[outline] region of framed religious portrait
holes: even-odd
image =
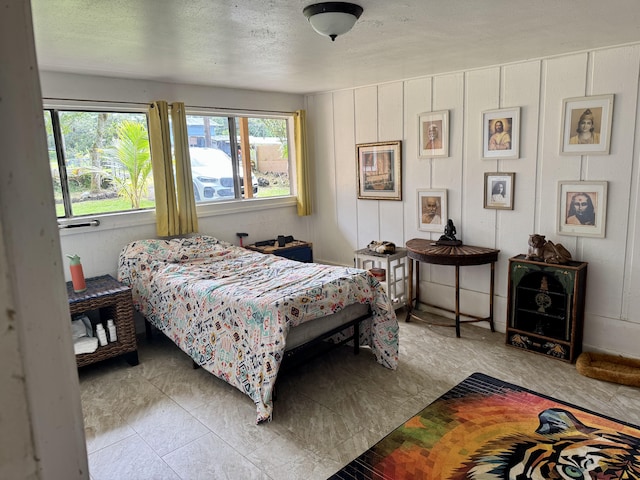
[[[443,232],[448,218],[447,205],[447,189],[417,189],[418,230],[424,231]]]
[[[483,112],[482,122],[483,144],[483,159],[519,159],[519,135],[520,107],[510,109],[494,110]]]
[[[419,114],[419,158],[444,157],[449,157],[449,110],[425,113]]]
[[[611,121],[613,117],[613,95],[599,95],[591,97],[569,98],[562,101],[562,131],[560,149],[561,155],[608,155],[611,138]]]
[[[558,181],[558,212],[557,216],[558,234],[565,235],[605,238],[606,222],[607,192],[608,181]]]
[[[402,200],[401,141],[397,141],[357,144],[357,193],[359,199],[396,200]]]
[[[498,209],[513,210],[514,206],[515,173],[505,173],[499,172],[491,173],[485,172],[484,195],[484,208],[489,209]]]

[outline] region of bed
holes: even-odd
[[[398,325],[393,306],[379,282],[368,272],[353,268],[298,262],[271,255],[250,251],[209,236],[199,235],[192,237],[167,240],[153,239],[135,241],[124,247],[119,257],[118,280],[132,287],[133,305],[142,315],[192,358],[194,362],[248,395],[257,406],[257,424],[271,419],[274,385],[285,354],[330,331],[332,342],[340,342],[357,332],[358,345],[368,346],[382,366],[395,370],[398,360]],[[335,333],[343,325],[349,325],[343,332]]]

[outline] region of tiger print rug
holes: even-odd
[[[447,480],[497,480],[555,479],[606,480],[640,480],[640,427],[606,417],[476,372],[435,401],[331,477],[331,480]]]

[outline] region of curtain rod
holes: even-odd
[[[68,98],[46,97],[42,97],[43,101],[52,101],[75,102],[98,104],[102,103],[107,104],[133,105],[140,106],[149,106],[154,102],[136,102],[126,101],[104,100],[92,100]],[[265,113],[295,115],[296,112],[275,110],[251,109],[238,108],[207,106],[191,105],[185,104],[186,108],[213,110],[235,112],[258,113]]]

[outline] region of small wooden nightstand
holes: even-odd
[[[259,246],[259,247],[254,244],[245,246],[247,249],[267,254],[272,254],[296,261],[308,263],[313,262],[312,244],[309,242],[297,240],[293,240],[292,242],[286,243],[284,247],[280,247],[276,244],[275,245]]]
[[[133,366],[138,364],[137,346],[133,316],[133,309],[131,291],[130,287],[122,284],[109,275],[86,279],[87,290],[80,293],[75,293],[71,282],[67,282],[67,290],[70,311],[72,315],[98,310],[100,321],[106,325],[107,319],[113,319],[117,334],[117,342],[111,342],[104,346],[99,346],[96,352],[76,355],[77,365],[79,367],[124,354],[127,362]]]

